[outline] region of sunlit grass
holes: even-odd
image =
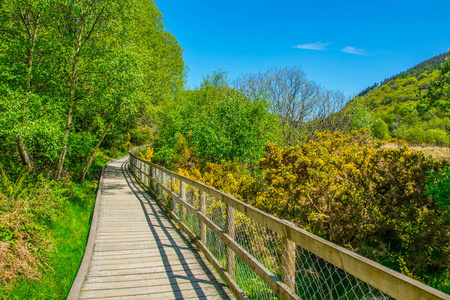
[[[58,211],[52,219],[52,222],[45,225],[44,236],[51,244],[50,251],[42,252],[44,264],[40,269],[42,277],[38,280],[32,279],[21,276],[17,279],[9,283],[4,282],[0,283],[0,299],[65,299],[77,274],[85,249],[89,232],[93,209],[95,204],[98,177],[103,166],[112,158],[101,151],[94,161],[84,183],[76,183],[69,181],[61,182],[53,185],[52,200],[59,202]],[[123,153],[115,153],[113,157],[120,157],[127,154]]]
[[[86,182],[81,184],[68,183],[67,196],[62,201],[61,210],[46,234],[52,243],[52,247],[46,258],[47,266],[42,267],[42,277],[38,280],[32,280],[24,278],[18,280],[8,285],[4,284],[0,289],[0,299],[62,299],[66,298],[79,267],[85,248],[90,226],[90,221],[95,200],[95,191],[98,183]]]

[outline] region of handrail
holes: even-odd
[[[274,292],[282,299],[300,299],[299,295],[303,288],[298,285],[302,279],[300,272],[311,271],[298,267],[299,262],[306,261],[301,251],[306,251],[307,255],[315,255],[324,261],[309,263],[321,265],[315,269],[324,266],[339,275],[347,273],[358,279],[347,279],[355,284],[358,288],[351,287],[353,293],[378,293],[379,297],[386,299],[390,297],[407,300],[418,299],[450,299],[448,295],[348,250],[316,236],[286,221],[264,212],[245,203],[228,194],[208,186],[198,181],[188,178],[138,157],[136,153],[148,147],[142,146],[130,150],[130,170],[155,196],[166,199],[166,203],[170,204],[169,214],[179,222],[180,226],[192,236],[200,236],[195,241],[237,297],[241,299],[246,298],[245,294],[236,282],[235,276],[236,268],[236,262],[235,255],[251,269]],[[235,217],[243,218],[252,225],[263,229],[257,232],[264,234],[266,231],[278,238],[271,238],[277,243],[276,250],[272,249],[273,255],[281,258],[281,276],[268,268],[264,262],[268,256],[257,257],[256,253],[250,253],[250,246],[237,241],[235,223]],[[206,212],[208,208],[205,200],[207,196],[214,198],[215,203],[224,204],[226,213],[226,224],[221,226],[212,221]],[[227,246],[226,262],[220,263],[217,257],[208,249],[206,227]],[[199,208],[194,207],[186,198],[186,186],[198,190],[198,196]],[[199,233],[195,234],[186,222],[185,217],[187,211],[199,221]],[[335,292],[330,287],[334,279],[329,280],[323,293],[333,295],[337,294],[338,287]],[[176,192],[174,187],[177,181],[181,184]],[[177,204],[182,208],[177,211]]]

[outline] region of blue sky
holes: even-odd
[[[358,93],[366,87],[405,70],[426,59],[450,50],[450,0],[407,0],[348,1],[332,0],[244,0],[212,1],[160,0],[156,2],[163,16],[166,27],[177,39],[184,51],[184,59],[189,69],[187,86],[192,88],[199,85],[203,77],[214,70],[226,71],[230,80],[244,74],[264,71],[273,66],[299,66],[306,72],[308,77],[328,89],[339,90],[350,96]]]

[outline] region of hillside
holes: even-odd
[[[417,98],[418,93],[424,93],[431,81],[437,78],[440,64],[448,56],[448,52],[434,57],[415,66],[406,71],[386,79],[376,86],[367,89],[359,94],[364,103],[378,121],[388,125],[390,136],[406,140],[412,142],[421,142],[443,144],[448,144],[449,140],[445,129],[450,125],[450,119],[434,109],[421,117],[416,110]]]
[[[375,83],[371,86],[368,87],[358,94],[360,97],[365,95],[377,87],[384,85],[391,81],[396,79],[400,79],[410,77],[416,77],[423,73],[429,73],[439,69],[441,64],[444,63],[445,59],[449,56],[448,52],[435,56],[418,64],[411,68],[405,71],[385,79],[379,83]]]

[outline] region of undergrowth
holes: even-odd
[[[76,183],[68,179],[57,182],[43,177],[27,170],[22,171],[14,181],[1,168],[0,199],[0,299],[62,299],[66,298],[77,272],[82,259],[87,241],[97,188],[97,182],[101,169],[111,158],[101,151],[93,163],[92,169],[84,183]],[[117,153],[116,157],[124,155],[124,153]]]

